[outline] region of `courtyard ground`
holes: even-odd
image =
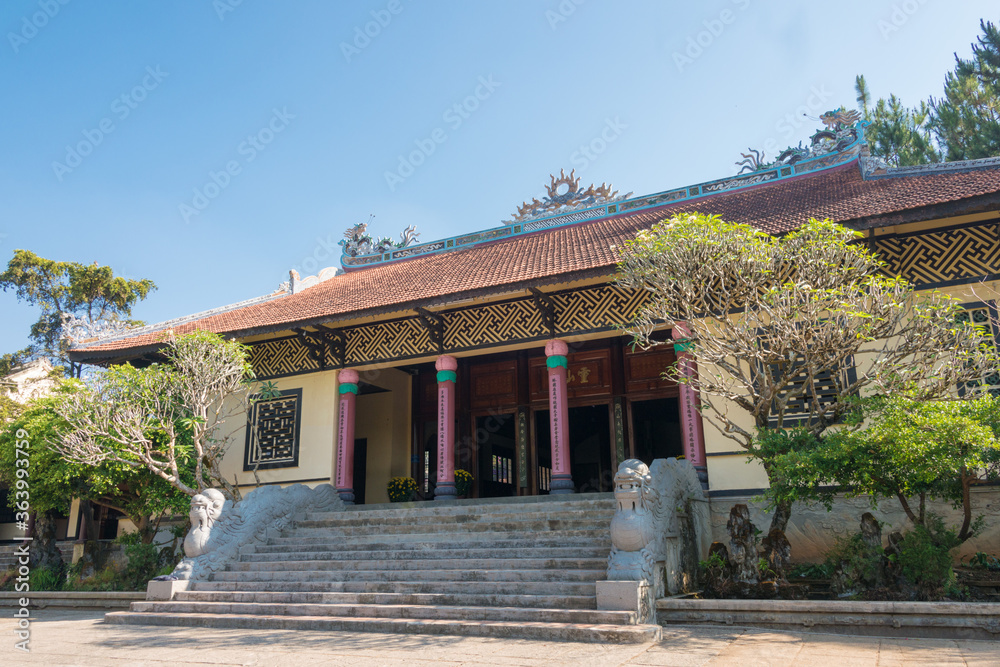
[[[0,619],[0,665],[96,666],[141,665],[256,665],[277,667],[447,665],[611,667],[621,665],[680,666],[711,665],[796,665],[823,667],[922,665],[955,665],[1000,666],[1000,642],[926,639],[896,639],[769,631],[740,628],[677,627],[666,630],[662,642],[639,645],[604,645],[487,638],[335,632],[256,631],[111,625],[102,624],[103,611],[39,610],[31,625],[30,654],[14,650],[14,621],[9,618]]]

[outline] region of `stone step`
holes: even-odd
[[[414,525],[415,519],[419,518],[421,522],[443,524],[462,524],[486,522],[503,523],[512,523],[553,520],[558,521],[571,521],[590,520],[596,522],[610,521],[614,514],[614,508],[593,507],[580,509],[552,511],[548,510],[537,511],[506,512],[497,514],[486,512],[473,512],[434,514],[419,517],[412,514],[402,516],[387,512],[366,512],[362,513],[340,512],[308,512],[295,523],[312,522],[320,522],[328,526],[349,526],[362,525],[373,526]]]
[[[285,570],[248,572],[244,571],[227,571],[214,573],[209,580],[223,582],[278,581],[299,581],[303,582],[320,581],[420,581],[451,582],[457,586],[462,582],[486,581],[503,582],[530,582],[547,581],[570,582],[593,582],[605,579],[605,569],[584,570],[526,569],[488,570],[484,569],[416,570],[387,570]]]
[[[377,570],[488,570],[495,571],[511,569],[536,570],[570,570],[577,569],[606,571],[607,555],[602,557],[588,558],[559,557],[555,558],[502,558],[432,558],[387,560],[375,559],[370,560],[356,559],[313,561],[270,561],[233,563],[227,568],[227,572],[267,572],[322,571],[336,570],[350,572]]]
[[[309,518],[331,516],[354,520],[364,520],[373,516],[403,516],[416,517],[445,516],[457,514],[485,514],[494,515],[536,512],[587,511],[594,509],[613,509],[617,506],[612,493],[579,495],[568,499],[564,496],[542,496],[496,499],[478,499],[451,501],[446,503],[430,502],[394,503],[351,506],[345,511],[319,512],[311,512]]]
[[[623,611],[603,611],[584,609],[550,609],[523,607],[495,607],[473,606],[325,603],[267,603],[187,601],[153,602],[134,602],[129,611],[141,613],[211,613],[296,616],[323,616],[392,618],[478,620],[491,621],[563,622],[597,624],[636,625],[636,613]]]
[[[363,535],[341,536],[310,532],[303,530],[299,539],[292,538],[286,541],[261,545],[255,548],[256,553],[271,553],[301,551],[334,551],[346,548],[387,549],[404,545],[414,548],[439,548],[443,543],[475,548],[512,548],[581,545],[606,543],[610,550],[610,531],[567,531],[560,533],[538,532],[534,538],[524,534],[501,532],[491,533],[487,532],[462,534],[454,533],[415,533],[403,535]]]
[[[442,581],[249,581],[242,580],[238,582],[220,581],[192,582],[190,589],[196,591],[231,591],[235,589],[242,591],[300,591],[329,592],[427,594],[447,594],[458,591],[474,595],[499,595],[527,593],[541,595],[596,596],[595,581],[585,582],[569,582],[549,581],[521,583],[498,581],[476,581],[464,582]]]
[[[335,592],[319,590],[310,591],[306,590],[290,591],[276,587],[271,589],[249,590],[242,589],[238,591],[230,590],[205,590],[200,588],[178,593],[175,601],[251,602],[271,604],[275,603],[292,604],[322,603],[418,605],[477,606],[579,609],[596,609],[596,595],[549,595],[516,593],[498,594],[472,594],[464,591],[445,593]]]
[[[558,542],[558,546],[539,546],[529,539],[504,542],[480,543],[458,545],[438,542],[411,543],[376,543],[347,545],[352,549],[344,549],[339,545],[329,545],[332,549],[321,549],[316,545],[312,545],[317,551],[289,551],[283,548],[273,552],[249,553],[240,555],[240,560],[245,563],[272,561],[273,562],[311,560],[402,560],[432,558],[489,558],[518,556],[524,558],[556,558],[560,556],[576,556],[582,558],[599,558],[611,552],[611,538],[605,543],[595,544],[589,540],[577,544]],[[265,545],[256,548],[264,549]]]
[[[474,620],[343,617],[287,616],[264,616],[212,613],[188,614],[160,613],[116,612],[106,615],[106,622],[117,624],[131,624],[250,629],[295,629],[321,631],[358,631],[417,634],[442,634],[489,637],[513,637],[531,639],[613,643],[643,643],[660,640],[661,632],[660,626],[562,623],[516,621],[480,621]]]
[[[395,524],[346,525],[326,520],[296,520],[294,527],[285,531],[293,535],[316,529],[320,529],[331,535],[349,535],[435,533],[513,532],[518,533],[540,532],[609,531],[611,517],[601,519],[596,521],[588,517],[578,517],[571,519],[540,519],[520,521],[514,520],[500,521],[432,522],[416,524],[411,522]]]

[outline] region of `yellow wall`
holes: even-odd
[[[354,437],[367,439],[366,504],[389,502],[386,490],[389,479],[394,476],[410,476],[411,425],[411,375],[398,370],[382,368],[359,371],[361,381],[389,390],[381,393],[358,396]]]
[[[291,482],[302,480],[330,480],[333,473],[333,455],[337,402],[336,371],[326,371],[278,379],[274,381],[280,390],[302,389],[302,406],[298,466],[294,467],[259,470],[258,475],[262,483]],[[245,493],[256,484],[253,473],[243,471],[246,431],[246,419],[236,415],[227,425],[233,437],[222,464],[221,469],[227,480],[237,479]]]

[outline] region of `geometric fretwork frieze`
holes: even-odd
[[[541,341],[553,336],[534,296],[431,314],[440,317],[443,328],[443,350],[449,352],[478,349],[519,342]],[[327,345],[326,367],[333,368],[399,360],[441,354],[441,348],[433,342],[423,317],[410,317],[340,329],[346,337],[346,359],[341,362]],[[568,335],[610,330],[627,322],[648,297],[645,291],[628,291],[613,285],[600,285],[582,289],[545,294],[546,300],[551,300],[555,313],[555,335]],[[251,344],[250,360],[258,380],[321,370],[315,351],[308,348],[299,335]]]
[[[278,398],[258,401],[253,404],[247,430],[244,470],[298,466],[298,457],[301,415],[301,389],[282,392]]]
[[[1000,273],[1000,224],[991,223],[977,226],[929,231],[916,234],[876,238],[876,248],[879,255],[887,264],[890,275],[899,275],[922,288],[952,282],[969,281],[985,276]]]

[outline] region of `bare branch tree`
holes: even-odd
[[[232,440],[232,433],[225,430],[224,425],[235,416],[245,421],[251,400],[247,382],[252,378],[247,347],[204,331],[168,339],[166,351],[167,364],[138,368],[127,365],[116,366],[92,379],[84,390],[70,396],[58,406],[58,412],[72,427],[60,442],[49,443],[67,460],[90,465],[111,461],[136,468],[144,467],[191,497],[208,487],[221,487],[230,498],[239,498],[238,487],[224,478],[220,470],[221,461]]]
[[[853,398],[863,393],[881,393],[916,387],[923,400],[954,395],[959,384],[980,382],[998,362],[981,329],[959,321],[959,302],[938,292],[919,294],[902,278],[884,276],[884,264],[857,241],[861,234],[830,222],[811,220],[798,230],[778,238],[746,226],[727,223],[714,216],[689,214],[659,223],[621,248],[618,281],[623,287],[648,291],[651,297],[626,330],[642,348],[656,345],[650,335],[660,327],[684,327],[689,348],[698,360],[699,374],[688,378],[676,368],[666,369],[665,376],[697,389],[704,398],[701,411],[715,428],[751,453],[757,429],[786,428],[793,422],[818,436],[852,409]],[[778,507],[771,528],[785,529],[791,507]],[[751,418],[753,429],[730,411],[733,405]],[[770,478],[768,460],[761,461]]]

